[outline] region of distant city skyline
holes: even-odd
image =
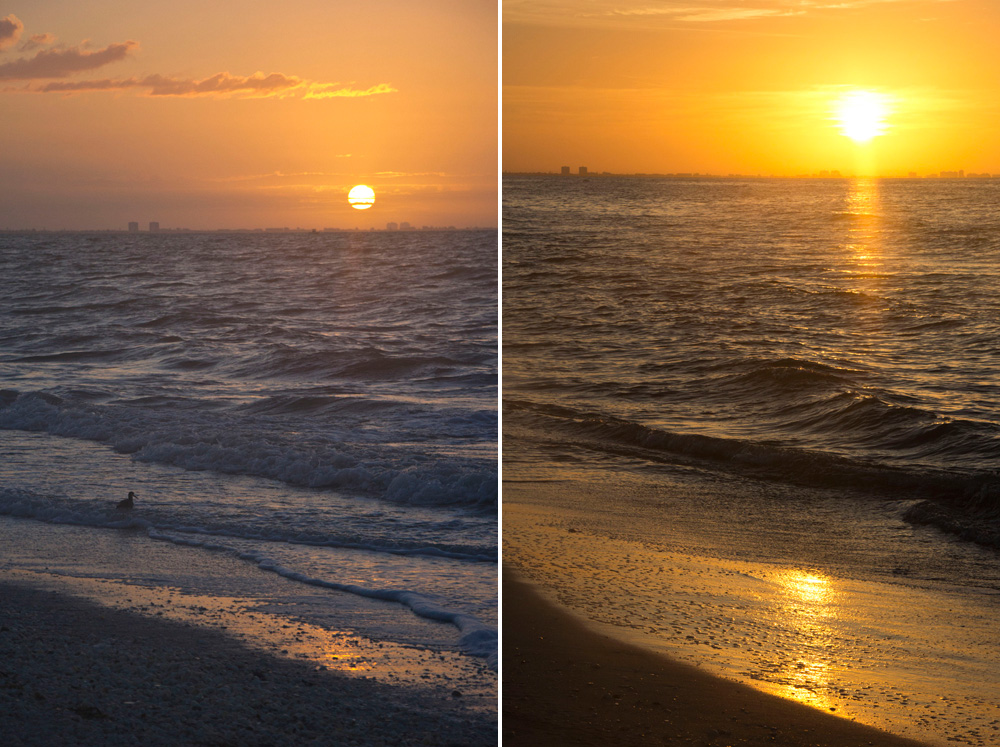
[[[577,171],[573,172],[570,166],[559,166],[559,171],[521,171],[505,170],[502,174],[557,174],[561,176],[651,176],[674,177],[706,177],[787,178],[904,178],[980,179],[1000,178],[1000,173],[980,172],[971,171],[967,173],[965,169],[949,170],[921,174],[915,171],[909,171],[904,173],[866,174],[857,174],[834,169],[824,169],[810,173],[786,174],[743,173],[733,172],[724,173],[702,172],[651,172],[647,171],[633,172],[620,172],[591,170],[585,166],[577,167]]]

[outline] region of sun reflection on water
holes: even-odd
[[[848,231],[848,247],[851,251],[851,258],[857,269],[862,272],[873,270],[880,265],[879,240],[880,226],[879,209],[879,184],[876,178],[860,178],[850,181],[846,198],[846,211],[851,221]]]

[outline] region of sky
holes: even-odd
[[[183,0],[32,0],[0,7],[0,228],[125,229],[128,223],[158,221],[163,228],[384,228],[389,221],[416,225],[496,226],[498,195],[498,8],[486,0],[369,0],[363,3],[324,0],[244,1],[238,4]],[[377,194],[373,208],[360,212],[347,204],[347,192],[356,184],[368,184]]]
[[[832,170],[859,175],[923,175],[959,170],[1000,174],[1000,53],[1000,4],[992,0],[504,0],[502,30],[502,168],[507,171],[558,171],[561,166],[619,173],[675,173],[680,172],[800,175]],[[878,132],[865,140],[848,136],[843,102],[860,97],[879,102]]]

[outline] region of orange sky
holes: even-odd
[[[1000,173],[1000,17],[1000,3],[976,0],[507,0],[503,4],[503,169],[511,171],[558,171],[560,166],[588,166],[591,171],[750,173],[791,175],[836,169],[845,173],[898,175],[956,170]],[[877,93],[890,105],[884,134],[862,145],[845,137],[834,119],[835,100],[854,89]]]
[[[383,227],[390,221],[407,221],[415,225],[497,225],[497,6],[481,0],[372,0],[362,3],[297,0],[281,3],[246,0],[238,4],[185,0],[122,3],[115,0],[35,0],[0,11],[0,117],[3,141],[0,175],[0,228],[125,228],[128,221],[159,221],[164,228]],[[346,203],[347,189],[361,182],[376,189],[375,208],[357,212]]]

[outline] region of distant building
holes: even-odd
[[[386,230],[389,231],[396,231],[400,228],[396,222],[388,222],[386,226]]]
[[[561,174],[565,176],[566,175],[570,175],[571,170],[569,166],[562,166],[561,169]]]
[[[579,169],[579,175],[583,176],[587,176],[588,170],[586,166],[580,166]]]
[[[131,233],[135,233],[139,231],[139,223],[134,221],[128,223],[128,231]]]
[[[152,221],[149,224],[149,232],[154,233],[159,232],[160,226],[158,222]]]
[[[406,231],[413,230],[413,228],[409,222],[404,221],[399,224],[399,230]]]

